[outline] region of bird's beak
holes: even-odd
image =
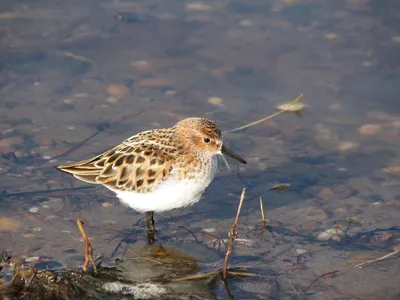
[[[232,151],[228,149],[228,148],[223,145],[221,147],[221,153],[234,159],[235,159],[244,164],[247,164],[247,162],[239,156]]]

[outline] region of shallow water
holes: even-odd
[[[271,1],[253,0],[189,2],[175,1],[39,1],[28,3],[5,0],[0,3],[0,192],[0,249],[23,261],[27,257],[40,256],[34,264],[54,263],[67,267],[80,266],[83,260],[81,240],[75,222],[78,217],[84,220],[96,253],[108,259],[123,257],[146,244],[142,216],[125,208],[105,188],[89,186],[55,170],[54,165],[87,158],[111,147],[140,130],[169,126],[188,116],[205,116],[216,120],[223,130],[229,130],[274,113],[276,104],[289,101],[304,93],[302,101],[308,105],[301,118],[288,112],[244,131],[225,134],[226,143],[249,162],[240,166],[230,160],[231,169],[223,168],[198,204],[192,207],[156,215],[160,243],[193,255],[204,271],[222,266],[225,248],[217,239],[225,239],[235,215],[242,187],[248,188],[239,223],[239,238],[232,257],[232,266],[247,266],[260,277],[228,282],[236,299],[393,299],[400,296],[398,255],[360,268],[349,267],[388,254],[399,244],[400,194],[400,85],[400,2],[392,0],[300,1],[293,0]],[[339,224],[345,230],[349,216],[355,218],[345,237],[336,235],[329,241],[318,240],[319,234]],[[259,196],[271,225],[261,239]],[[291,183],[288,191],[273,191],[274,184]],[[225,290],[217,286],[214,291],[217,298],[226,299]]]

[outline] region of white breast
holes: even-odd
[[[140,193],[124,191],[117,191],[116,194],[122,203],[139,212],[145,212],[149,211],[160,212],[191,205],[199,201],[203,193],[213,179],[217,170],[217,161],[216,157],[213,157],[208,165],[208,169],[203,172],[197,178],[193,179],[178,180],[174,178],[173,174],[166,180],[159,185],[156,189],[149,193]]]

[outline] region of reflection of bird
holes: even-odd
[[[216,299],[210,284],[215,277],[214,275],[205,276],[196,280],[179,280],[186,277],[197,276],[201,270],[200,264],[196,260],[194,256],[171,247],[164,247],[154,244],[154,245],[132,249],[125,258],[117,259],[113,262],[113,266],[117,267],[118,273],[118,278],[124,279],[104,284],[102,288],[114,293],[129,295],[133,295],[135,299],[187,299],[190,293],[190,298],[207,300]],[[208,253],[209,249],[205,247],[200,249]],[[195,248],[204,246],[196,244]],[[193,249],[193,245],[189,245],[190,249]],[[196,257],[199,255],[196,250]],[[132,283],[122,283],[124,282],[134,282]]]
[[[224,154],[243,163],[247,162],[223,145],[220,128],[212,121],[204,118],[186,118],[170,128],[149,130],[134,135],[115,147],[95,157],[82,161],[58,167],[58,169],[71,174],[82,181],[103,185],[116,193],[121,202],[126,204],[133,209],[147,214],[147,226],[150,231],[154,232],[153,212],[160,212],[191,205],[199,201],[202,194],[213,179],[217,169],[217,155]]]

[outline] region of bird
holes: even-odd
[[[139,213],[145,213],[147,218],[147,228],[150,235],[154,237],[154,212],[161,212],[189,206],[197,203],[214,178],[218,168],[218,155],[226,155],[246,165],[245,160],[226,147],[223,141],[220,128],[215,122],[207,118],[191,117],[177,122],[173,127],[143,131],[126,139],[120,144],[92,158],[56,167],[62,171],[71,175],[80,180],[88,183],[102,185],[114,192],[121,202]]]

